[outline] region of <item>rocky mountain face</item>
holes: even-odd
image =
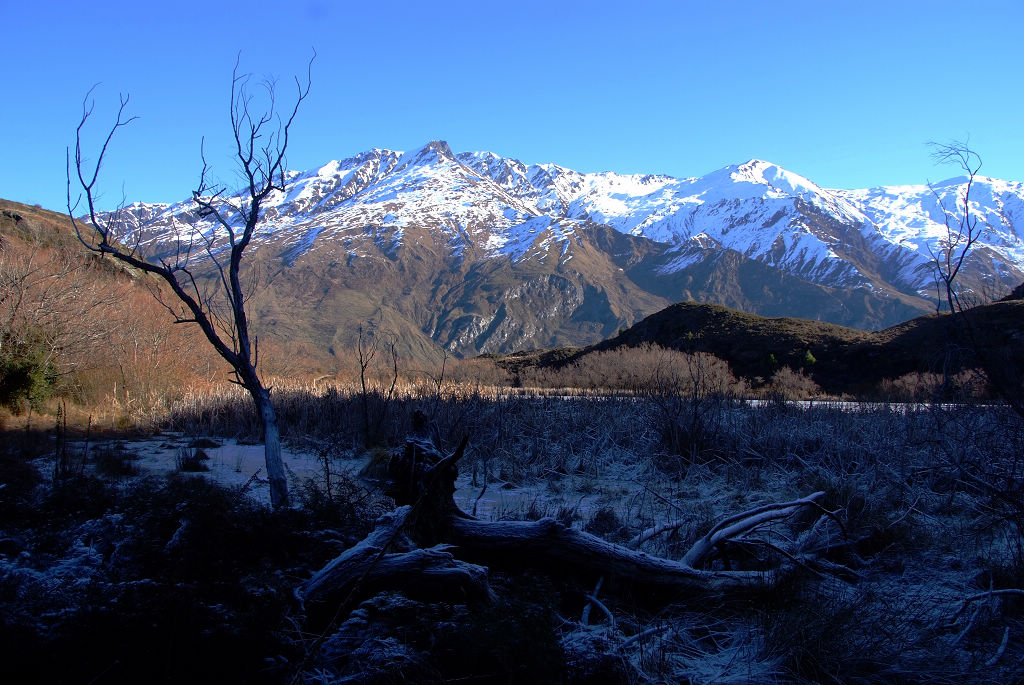
[[[246,257],[263,279],[251,306],[263,335],[307,340],[329,348],[346,345],[356,324],[370,321],[399,335],[409,355],[432,356],[442,347],[460,355],[595,342],[681,299],[712,302],[767,316],[787,315],[870,329],[881,328],[933,310],[934,275],[929,263],[946,234],[943,210],[961,207],[966,179],[954,179],[932,186],[906,186],[856,190],[828,190],[768,162],[754,160],[687,180],[655,175],[585,174],[549,164],[529,165],[489,153],[454,153],[438,140],[407,153],[377,149],[306,172],[290,172],[286,190],[265,202],[261,229]],[[961,282],[979,292],[996,293],[1024,281],[1024,184],[977,177],[970,191],[971,210],[983,231],[964,268]],[[170,205],[134,204],[126,208],[122,240],[138,231],[140,249],[154,259],[174,254],[180,243],[223,245],[224,235],[207,219],[197,217],[189,201]]]

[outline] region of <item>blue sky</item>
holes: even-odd
[[[140,118],[116,137],[101,178],[104,205],[120,200],[171,201],[187,198],[198,179],[200,138],[219,177],[230,179],[228,104],[231,69],[240,50],[243,71],[279,78],[279,97],[287,100],[314,47],[313,87],[295,125],[288,166],[303,170],[374,147],[408,150],[434,139],[446,139],[455,151],[488,150],[528,162],[553,162],[576,170],[696,176],[752,158],[768,159],[829,188],[933,182],[958,174],[955,169],[933,166],[926,142],[967,138],[984,160],[983,174],[1024,182],[1024,58],[1019,47],[1024,18],[1024,2],[865,1],[769,2],[541,1],[330,2],[319,0],[232,3],[52,2],[38,4],[0,0],[0,57],[5,97],[0,112],[0,197],[60,210],[65,204],[64,148],[72,143],[84,95],[95,82],[96,114],[85,149],[95,151],[122,92],[131,94],[130,112]]]

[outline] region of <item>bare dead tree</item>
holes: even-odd
[[[374,328],[360,325],[358,329],[357,348],[357,359],[359,366],[364,433],[367,444],[373,444],[379,439],[379,435],[395,393],[399,374],[398,365],[399,358],[396,335],[391,333],[383,333]],[[379,352],[387,358],[382,362],[387,365],[387,372],[390,377],[390,387],[385,391],[383,382],[378,386],[381,397],[381,403],[376,413],[372,417],[370,405],[371,393],[369,372]]]
[[[939,292],[939,310],[944,299],[952,314],[963,310],[960,292],[957,287],[957,279],[966,258],[980,234],[977,218],[972,215],[970,204],[971,191],[976,177],[982,165],[980,157],[963,142],[955,141],[947,144],[930,143],[933,149],[932,156],[937,164],[956,164],[966,173],[968,179],[961,196],[956,199],[955,207],[948,207],[934,187],[929,186],[942,212],[945,226],[945,236],[936,248],[927,247],[936,275],[936,285]]]
[[[936,249],[928,248],[935,274],[941,309],[943,299],[951,315],[943,373],[943,381],[940,392],[949,385],[953,358],[965,352],[980,366],[989,385],[1019,416],[1024,417],[1024,400],[1021,393],[1021,377],[1018,365],[996,353],[989,343],[988,336],[974,316],[971,307],[980,303],[978,296],[967,296],[958,282],[962,266],[971,250],[981,235],[982,229],[971,208],[971,193],[982,164],[981,157],[964,142],[956,141],[946,144],[932,143],[934,160],[941,164],[955,164],[968,175],[953,208],[946,205],[935,188],[931,188],[942,211],[946,230],[944,238]]]
[[[213,221],[214,229],[201,238],[200,251],[196,249],[194,234],[185,239],[179,234],[174,254],[151,262],[139,251],[142,225],[126,211],[123,203],[112,213],[102,213],[96,208],[98,175],[115,132],[138,118],[125,114],[130,98],[121,95],[117,116],[91,169],[83,159],[82,133],[95,108],[88,91],[76,135],[73,159],[70,149],[67,155],[68,211],[80,241],[90,250],[111,257],[164,280],[177,298],[177,304],[164,303],[179,323],[196,323],[217,352],[232,367],[233,380],[250,394],[262,424],[272,504],[275,508],[288,505],[288,488],[282,460],[278,422],[269,391],[258,374],[258,339],[251,331],[245,303],[252,290],[242,280],[242,259],[259,225],[263,203],[273,192],[286,190],[286,155],[291,129],[299,109],[309,92],[314,54],[308,63],[305,84],[296,77],[297,95],[284,121],[277,107],[275,82],[263,82],[268,102],[262,111],[254,111],[254,97],[250,89],[250,74],[240,74],[237,60],[232,73],[230,116],[234,142],[234,154],[244,188],[239,195],[230,198],[225,187],[212,183],[205,153],[201,153],[203,165],[197,188],[192,193],[197,219]],[[212,268],[217,284],[213,289],[200,285],[200,269]],[[84,195],[89,223],[79,222],[74,214]],[[83,194],[72,204],[72,167]]]

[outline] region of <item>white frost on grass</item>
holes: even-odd
[[[199,448],[210,458],[201,462],[208,470],[186,474],[206,478],[226,487],[239,488],[247,485],[245,493],[265,505],[270,505],[269,486],[266,476],[264,448],[262,444],[241,444],[235,439],[212,438],[220,447],[206,447],[194,448],[189,446],[193,439],[170,433],[165,433],[153,438],[142,440],[119,442],[127,454],[136,457],[129,462],[140,471],[140,475],[168,475],[179,471],[177,462],[180,449],[190,452]],[[289,446],[286,442],[282,447],[282,457],[287,471],[293,474],[300,481],[310,478],[320,478],[323,474],[323,466],[315,454]],[[93,444],[89,450],[103,449],[104,445]]]

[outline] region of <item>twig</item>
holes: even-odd
[[[742,540],[732,540],[731,542],[736,545],[760,545],[768,548],[787,558],[796,565],[814,574],[820,578],[825,578],[824,574],[817,570],[812,568],[791,553],[772,543],[764,540],[756,539],[746,539]]]
[[[912,513],[919,513],[915,509],[921,498],[919,494],[914,502],[908,509],[904,514],[894,521],[889,524],[886,528],[886,530],[890,529],[895,526],[901,523]]]
[[[480,492],[474,501],[472,512],[472,517],[477,517],[478,504],[482,498],[486,491],[488,486],[488,480],[485,475],[483,487]]]
[[[612,629],[616,628],[616,622],[613,615],[606,605],[599,600],[593,594],[588,594],[584,596],[592,604],[598,607],[605,614]]]
[[[681,513],[685,514],[684,510],[677,505],[661,495],[645,484],[637,480],[634,480],[638,485],[657,499]]]
[[[616,649],[616,651],[623,651],[634,643],[653,635],[664,632],[672,627],[668,624],[648,629],[634,635],[621,643]]]
[[[976,620],[982,608],[978,606],[971,616],[967,624],[952,642],[950,650],[951,651],[957,647],[970,631],[973,627]]]
[[[256,481],[262,468],[263,467],[258,467],[256,470],[242,486],[239,490],[239,495],[244,494],[250,485],[255,481]]]
[[[960,617],[971,603],[995,596],[1000,596],[1011,595],[1024,596],[1024,589],[1008,588],[1007,589],[991,590],[974,595],[964,599],[960,608],[954,615],[950,621],[950,625],[954,624]]]
[[[984,663],[986,667],[991,667],[995,665],[1001,657],[1005,651],[1008,643],[1010,628],[1007,626],[1004,630],[1003,638],[999,647],[993,657]]]
[[[592,602],[588,602],[584,608],[581,617],[581,622],[584,626],[588,625],[590,613],[592,606]],[[592,596],[596,598],[603,584],[604,576],[601,576],[598,580],[594,590]]]

